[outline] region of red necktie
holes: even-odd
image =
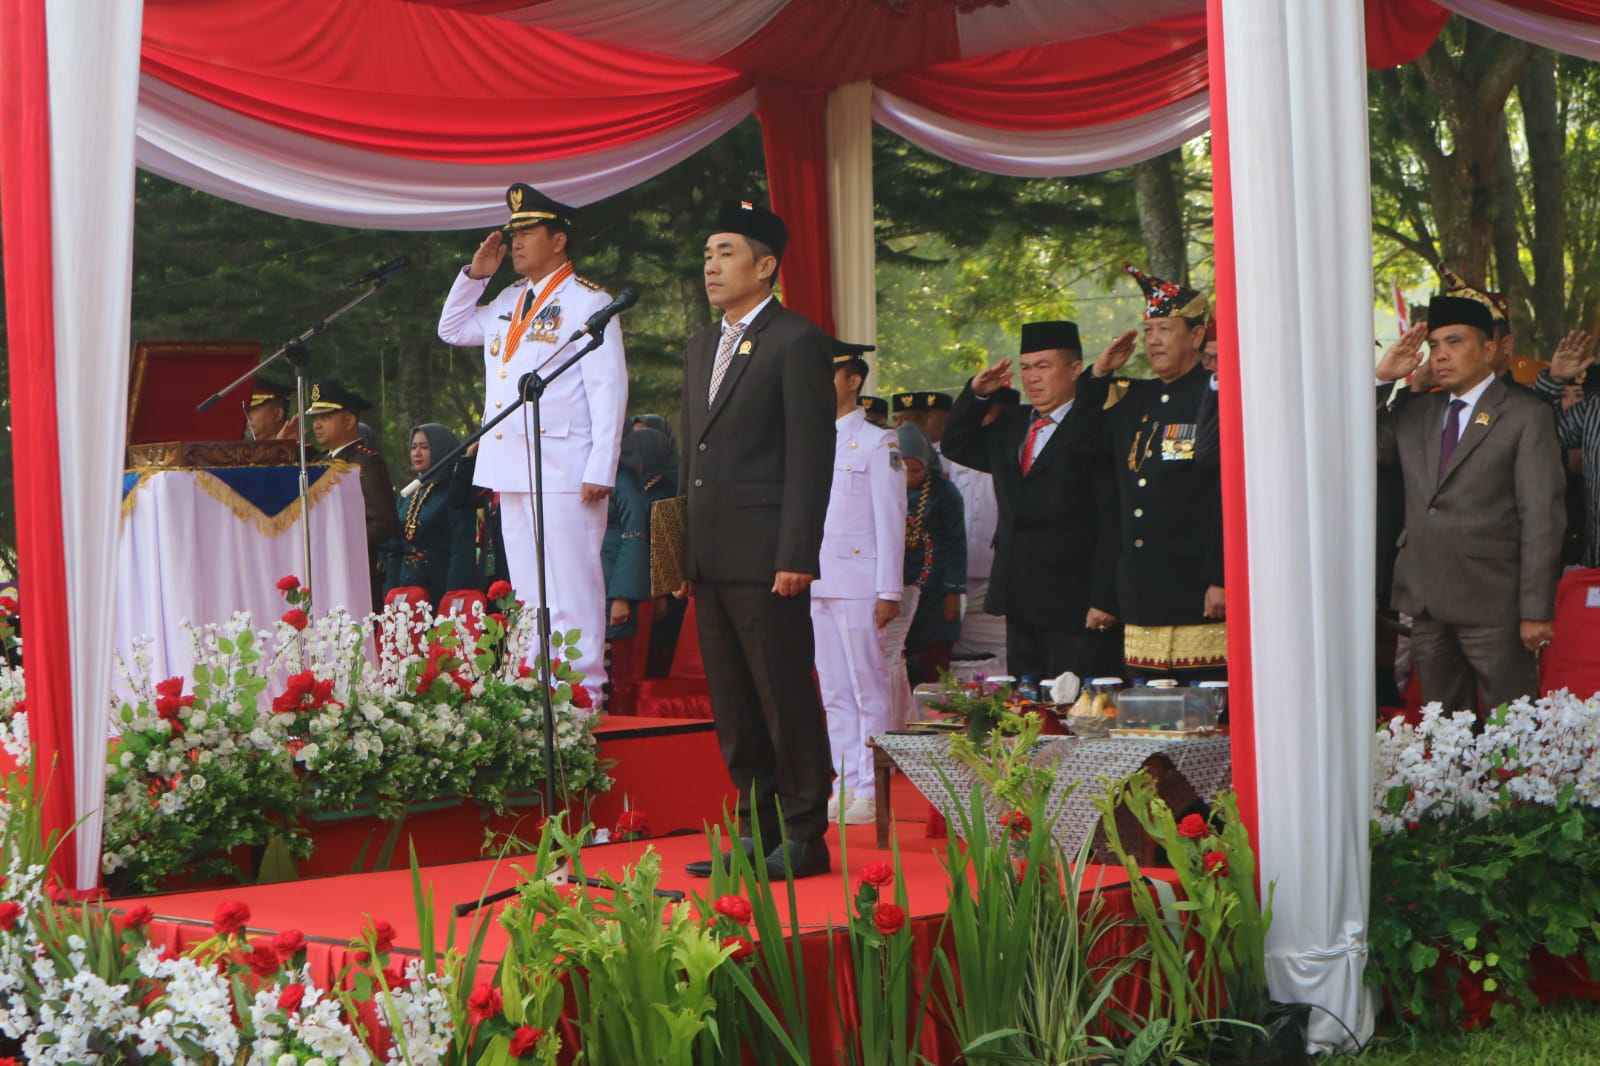
[[[1049,416],[1034,411],[1033,419],[1029,427],[1024,443],[1021,460],[1021,471],[1024,478],[1028,475],[1033,462],[1036,439],[1044,426],[1050,422]]]

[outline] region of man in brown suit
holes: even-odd
[[[1484,303],[1459,296],[1438,296],[1431,301],[1427,323],[1411,331],[1387,352],[1376,371],[1380,382],[1396,381],[1419,367],[1424,334],[1438,391],[1417,397],[1397,411],[1378,409],[1378,461],[1400,466],[1404,484],[1406,523],[1395,568],[1393,606],[1414,617],[1411,644],[1424,702],[1440,701],[1447,711],[1471,709],[1480,690],[1485,710],[1524,695],[1537,695],[1536,652],[1550,642],[1564,521],[1564,481],[1548,407],[1533,396],[1509,388],[1494,373],[1493,315]]]
[[[818,327],[775,301],[771,288],[788,233],[780,217],[747,201],[724,203],[705,245],[704,281],[710,303],[724,312],[721,320],[692,337],[687,343],[679,484],[686,496],[685,595],[692,584],[702,653],[720,745],[739,798],[740,846],[755,859],[754,835],[759,825],[769,875],[802,877],[828,872],[831,862],[824,838],[833,770],[825,714],[813,676],[814,647],[809,588],[820,572],[820,550],[833,470],[835,404],[831,339]],[[689,863],[691,875],[710,876],[712,862]],[[787,843],[779,845],[779,806]]]
[[[359,440],[359,414],[371,405],[356,393],[330,382],[322,381],[313,384],[306,415],[311,417],[313,435],[322,450],[318,460],[338,459],[356,464],[359,469],[365,509],[366,535],[374,609],[382,607],[384,583],[383,564],[389,541],[399,537],[401,532],[393,485],[382,455]]]

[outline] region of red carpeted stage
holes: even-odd
[[[201,890],[115,902],[123,907],[146,903],[159,917],[151,926],[151,940],[178,948],[208,938],[217,904],[236,899],[249,905],[251,934],[298,929],[307,936],[312,979],[325,987],[337,978],[368,916],[389,921],[397,931],[396,951],[409,954],[418,948],[418,928],[410,872],[401,869],[247,887]],[[835,1047],[841,1037],[833,997],[851,980],[848,953],[840,933],[832,946],[835,957],[830,966],[828,931],[846,923],[857,871],[864,863],[892,859],[891,853],[875,849],[873,825],[847,827],[842,849],[837,827],[828,833],[836,868],[832,875],[797,882],[799,924],[787,933],[803,937],[813,1048]],[[892,798],[902,874],[920,972],[925,975],[947,902],[948,880],[939,856],[947,841],[926,838],[928,802],[903,778],[895,777]],[[425,867],[421,873],[434,898],[434,924],[441,940],[453,923],[456,945],[470,940],[474,918],[455,919],[452,906],[517,884],[514,857],[500,862],[485,859]],[[683,874],[684,863],[706,856],[706,840],[699,832],[585,849],[585,862],[591,875],[603,870],[618,874],[649,846],[663,855],[663,887],[703,895],[708,883]],[[1119,867],[1094,866],[1085,879],[1085,889],[1101,887],[1113,909],[1127,908],[1126,877]],[[950,1062],[957,1051],[948,1032],[930,1025],[924,1048],[934,1062]],[[504,935],[496,923],[490,928],[483,958],[487,977],[504,949]],[[1148,875],[1171,880],[1171,870],[1150,870]],[[717,818],[716,809],[707,809],[702,818]],[[720,787],[728,784],[719,766]]]

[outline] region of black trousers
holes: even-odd
[[[719,744],[737,794],[741,835],[751,835],[758,824],[767,849],[778,845],[780,822],[790,841],[812,841],[822,838],[829,824],[827,814],[833,771],[826,719],[813,672],[815,655],[809,593],[783,598],[762,585],[696,581],[694,589],[698,631]]]
[[[1018,678],[1030,677],[1037,682],[1048,681],[1069,670],[1085,680],[1098,676],[1120,676],[1122,672],[1122,630],[1119,625],[1100,632],[1082,628],[1058,629],[1006,617],[1007,672]]]

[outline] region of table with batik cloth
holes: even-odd
[[[249,611],[254,629],[272,628],[286,608],[275,583],[291,573],[305,582],[296,466],[213,468],[146,468],[125,473],[115,577],[114,638],[116,651],[128,663],[139,641],[149,637],[149,677],[192,676],[195,650],[184,624],[224,623],[239,611]],[[342,607],[359,618],[372,610],[363,500],[358,467],[337,461],[308,468],[313,571],[309,576],[317,615]],[[118,697],[131,695],[119,670],[112,680]]]
[[[1097,832],[1101,816],[1094,803],[1107,787],[1144,768],[1156,778],[1158,792],[1178,814],[1197,799],[1208,802],[1231,783],[1231,747],[1227,736],[1089,739],[1048,735],[1038,738],[1033,764],[1055,768],[1055,779],[1045,812],[1054,822],[1054,836],[1068,856],[1075,856],[1082,844]],[[883,734],[872,739],[881,755],[894,763],[943,815],[953,831],[959,831],[977,778],[972,771],[950,755],[951,734]],[[1010,809],[985,795],[986,816],[991,833],[1000,833],[999,818]],[[1127,844],[1141,835],[1129,812],[1122,811],[1118,820],[1119,835]],[[1102,859],[1107,858],[1103,848],[1096,847]]]

